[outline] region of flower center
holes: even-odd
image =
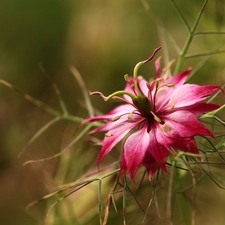
[[[138,110],[143,116],[147,118],[151,118],[153,119],[152,113],[150,112],[153,112],[154,108],[153,104],[152,103],[145,95],[138,95],[136,98],[132,99],[132,100],[134,104]]]

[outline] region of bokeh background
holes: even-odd
[[[170,39],[172,36],[178,47],[183,48],[188,35],[186,28],[177,13],[172,1],[158,0],[130,0],[110,1],[88,0],[83,1],[55,0],[0,0],[0,78],[9,82],[34,97],[39,99],[55,109],[60,110],[58,102],[52,85],[39,66],[40,62],[58,86],[69,112],[84,119],[88,116],[81,89],[68,68],[73,64],[79,71],[88,89],[101,91],[106,95],[124,87],[123,74],[131,74],[136,63],[149,57],[154,49],[161,45],[164,64],[172,59],[178,60],[178,55]],[[74,123],[70,121],[61,121],[49,129],[29,147],[21,157],[17,157],[21,150],[37,130],[50,120],[52,116],[27,101],[22,97],[1,84],[0,91],[0,223],[5,225],[60,224],[99,224],[97,196],[97,188],[95,184],[90,185],[56,207],[47,219],[45,219],[46,210],[50,206],[48,200],[36,205],[28,211],[24,210],[28,203],[53,191],[57,185],[72,182],[92,170],[96,171],[96,160],[100,147],[92,145],[90,137],[86,136],[66,153],[63,159],[58,158],[42,163],[36,163],[23,166],[24,162],[31,159],[38,159],[55,154],[65,147],[80,132],[79,123]],[[199,184],[196,195],[197,201],[196,224],[217,225],[225,223],[225,192],[207,178]],[[204,57],[198,57],[186,60],[183,69],[190,67],[195,68],[205,61],[204,66],[200,68],[190,81],[200,84],[206,83],[223,85],[225,81],[225,57],[223,53]],[[221,0],[209,1],[196,31],[225,31],[225,2]],[[212,51],[216,49],[224,49],[225,33],[218,34],[200,35],[195,37],[188,52],[190,54]],[[191,26],[194,22],[204,1],[187,1],[177,0],[176,3]],[[104,103],[100,97],[92,96],[91,100],[96,112],[107,112],[117,103]],[[131,206],[127,211],[134,213],[127,216],[127,224],[135,224],[143,218],[143,212],[139,209],[135,215]],[[145,224],[166,224],[164,219],[157,216],[156,207],[152,207],[152,216],[146,220]],[[143,76],[154,77],[154,67],[151,63],[140,69]],[[122,215],[121,211],[116,215],[112,209],[112,216],[109,220],[109,224],[122,224]],[[150,185],[141,190],[143,201],[145,196],[149,196]],[[104,165],[118,158],[118,154],[113,153],[105,161]],[[184,224],[178,214],[174,213],[174,224]],[[160,202],[166,202],[165,185],[163,193],[158,196]],[[111,180],[106,188],[106,193],[110,191]],[[58,172],[59,165],[64,171]],[[179,209],[179,205],[175,205],[174,210]],[[122,207],[120,201],[118,208]],[[162,204],[162,216],[164,209]]]

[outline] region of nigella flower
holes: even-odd
[[[221,87],[210,85],[201,86],[193,84],[184,84],[191,71],[190,69],[171,77],[167,78],[168,68],[164,68],[160,73],[160,57],[155,61],[156,75],[156,79],[149,82],[136,74],[140,66],[152,60],[155,54],[161,48],[157,48],[150,58],[137,64],[134,69],[134,73],[133,77],[125,76],[126,84],[125,90],[118,91],[106,97],[101,92],[94,92],[90,94],[99,94],[104,100],[115,99],[121,100],[124,104],[115,108],[107,114],[102,116],[97,116],[84,120],[82,123],[98,121],[107,121],[104,125],[93,130],[92,133],[105,131],[106,132],[98,159],[98,165],[103,158],[109,153],[118,142],[125,138],[120,166],[120,175],[122,178],[126,170],[133,181],[139,167],[142,165],[147,169],[150,180],[156,171],[160,168],[166,172],[166,165],[168,153],[176,154],[176,150],[195,154],[199,154],[194,137],[197,136],[207,136],[214,137],[211,131],[200,122],[197,118],[200,114],[217,109],[218,105],[203,102],[207,97],[217,91]]]

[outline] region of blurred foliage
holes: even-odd
[[[176,11],[172,1],[134,0],[107,1],[89,0],[85,1],[53,0],[20,0],[16,1],[2,0],[0,6],[0,72],[0,79],[6,80],[27,93],[59,111],[61,110],[55,93],[51,83],[39,66],[41,61],[44,68],[57,85],[69,112],[74,115],[85,119],[88,115],[80,86],[69,70],[69,66],[73,65],[79,70],[88,89],[93,91],[98,90],[107,95],[124,86],[123,75],[132,72],[134,65],[141,60],[146,59],[156,47],[163,45],[162,51],[164,63],[172,59],[178,60],[178,55],[171,41],[171,37],[179,48],[183,48],[187,38],[188,32]],[[68,183],[85,179],[86,175],[93,174],[98,177],[96,160],[100,147],[92,144],[94,140],[87,136],[73,146],[61,157],[44,162],[22,166],[27,160],[44,158],[58,153],[68,145],[82,130],[78,123],[67,120],[60,121],[48,129],[33,143],[29,147],[18,160],[17,156],[21,150],[38,129],[51,120],[52,116],[2,85],[0,89],[1,106],[0,111],[0,177],[1,181],[0,192],[0,222],[5,225],[20,224],[99,224],[98,205],[98,182],[93,182],[59,203],[52,210],[45,220],[45,215],[51,204],[64,194],[60,193],[51,200],[34,205],[29,211],[25,210],[26,205],[30,202],[56,190],[58,186]],[[208,2],[196,31],[203,32],[213,31],[217,34],[200,34],[194,37],[187,54],[195,54],[224,49],[225,33],[225,4],[223,0]],[[195,212],[196,224],[216,225],[224,224],[224,191],[213,183],[211,178],[206,176],[196,185],[196,195]],[[187,67],[200,68],[190,81],[200,84],[216,84],[223,85],[225,81],[224,53],[186,59],[182,69]],[[157,188],[158,208],[153,203],[149,210],[149,215],[143,224],[168,224],[166,207],[168,183],[170,177],[165,174],[161,174]],[[204,1],[185,1],[177,0],[176,3],[189,24],[193,24]],[[132,194],[127,192],[127,224],[139,223],[144,218],[144,214],[136,202]],[[151,198],[152,187],[146,177],[138,190],[137,188],[140,178],[135,184],[129,183],[130,188],[138,195],[138,200],[145,210]],[[123,224],[122,210],[123,206],[121,186],[115,196],[118,213],[111,206],[108,224]],[[178,194],[173,196],[172,217],[175,224],[182,224],[182,204]],[[120,150],[118,147],[112,154],[105,159],[102,165],[104,173],[109,172],[118,167],[111,162],[117,161],[120,155]],[[103,210],[108,195],[116,179],[116,174],[103,180],[102,194]],[[96,112],[106,112],[112,108],[112,104],[103,104],[103,99],[96,97],[90,97]],[[151,77],[155,76],[153,63],[141,68],[141,73]],[[178,174],[184,187],[191,183],[190,174],[186,176]],[[214,170],[220,175],[214,180],[221,180],[224,175],[222,167],[215,166]],[[213,128],[216,134],[224,133],[224,127],[216,123]],[[185,192],[185,197],[191,202],[187,209],[190,211],[194,203],[190,200],[192,195],[191,190]],[[224,105],[224,100],[220,94],[216,100]],[[109,162],[111,166],[107,168]]]

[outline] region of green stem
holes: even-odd
[[[95,125],[95,123],[91,123],[89,124],[79,133],[77,137],[73,140],[61,151],[60,152],[49,157],[44,158],[35,160],[30,160],[25,162],[23,165],[26,165],[32,163],[42,162],[53,159],[54,158],[56,158],[60,156],[70,149],[73,145],[79,141],[90,129],[91,127]]]
[[[211,112],[204,114],[200,117],[201,119],[204,118],[213,118],[215,115],[216,114],[220,111],[224,109],[225,109],[225,104],[223,105],[219,108]]]
[[[190,211],[187,200],[184,196],[183,193],[179,193],[178,195],[177,193],[177,197],[180,207],[183,218],[183,224],[187,225],[191,224],[191,220]],[[179,190],[183,190],[184,188],[182,180],[183,180],[183,177],[181,176],[178,168],[174,167],[174,178],[176,181],[177,186],[175,187]]]
[[[223,31],[208,31],[204,32],[196,32],[195,35],[212,35],[210,34],[214,35],[217,34],[215,35],[220,34],[225,34],[225,32]]]
[[[37,99],[29,95],[23,91],[11,84],[6,81],[0,79],[0,83],[1,83],[12,90],[13,91],[22,96],[27,100],[36,106],[42,109],[48,113],[56,117],[61,116],[61,113],[58,111],[49,106]]]
[[[175,70],[175,74],[179,73],[184,62],[186,54],[192,41],[195,34],[196,29],[201,17],[204,10],[208,2],[208,0],[205,0],[205,1],[197,17],[191,30],[190,30],[188,38],[181,53]]]
[[[102,181],[100,178],[98,186],[98,194],[99,208],[99,215],[100,225],[102,225],[102,221],[103,223],[102,218]]]
[[[210,55],[218,54],[225,53],[225,50],[214,50],[212,51],[201,53],[186,55],[185,58],[186,59],[192,58],[205,56]]]
[[[191,29],[188,23],[187,22],[187,21],[179,9],[174,0],[171,0],[171,1],[173,4],[178,14],[181,18],[189,32],[191,32]]]
[[[42,64],[43,63],[39,63],[39,66],[44,74],[47,76],[50,81],[57,96],[59,103],[60,106],[64,114],[67,115],[68,113],[67,107],[66,106],[61,95],[61,93],[56,84],[52,78],[47,72],[44,68]]]
[[[4,80],[0,79],[0,83],[4,85],[10,89],[23,97],[28,101],[38,107],[55,117],[56,117],[59,119],[65,119],[70,120],[74,122],[79,123],[83,121],[83,118],[82,118],[68,114],[64,104],[62,100],[61,103],[61,105],[63,109],[64,113],[65,114],[63,114],[39,100],[26,93],[15,86]]]
[[[83,118],[72,115],[69,114],[69,115],[62,116],[61,119],[69,120],[73,122],[80,123],[84,120]]]

